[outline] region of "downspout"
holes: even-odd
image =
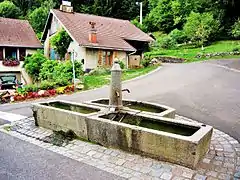
[[[130,56],[136,53],[137,51],[136,49],[135,51],[129,54],[128,54],[127,59],[127,63],[126,66],[128,70],[129,60],[129,56]]]

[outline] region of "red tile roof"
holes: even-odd
[[[6,46],[23,47],[38,48],[42,48],[42,46],[40,42],[37,38],[35,33],[28,21],[24,20],[14,19],[4,18],[0,17],[0,46]]]
[[[63,25],[69,32],[76,41],[82,46],[101,48],[118,49],[128,51],[135,51],[135,48],[129,44],[124,40],[132,40],[148,42],[153,41],[153,39],[145,33],[143,32],[127,20],[123,20],[93,15],[78,13],[69,13],[63,12],[59,10],[52,10],[52,12],[60,21]],[[96,23],[95,27],[97,31],[97,43],[89,43],[89,34],[91,27],[89,24],[90,21]]]

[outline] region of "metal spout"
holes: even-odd
[[[129,94],[130,92],[130,90],[128,89],[123,89],[122,92],[127,91]]]

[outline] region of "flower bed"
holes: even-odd
[[[73,85],[69,85],[69,86],[62,87],[55,89],[44,90],[40,90],[36,92],[24,92],[16,93],[13,98],[13,99],[15,102],[22,101],[30,99],[35,99],[45,97],[51,97],[55,96],[59,94],[68,94],[74,92],[74,87]]]
[[[6,59],[2,61],[2,64],[5,66],[16,66],[20,65],[20,61],[19,61],[15,59]]]

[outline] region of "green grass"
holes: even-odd
[[[111,75],[109,74],[106,74],[102,75],[90,75],[84,76],[84,83],[86,87],[86,89],[89,89],[98,88],[102,86],[110,83]],[[122,80],[127,80],[143,75],[148,73],[152,71],[158,67],[156,66],[149,66],[149,67],[137,69],[131,69],[123,71],[122,78]]]
[[[189,46],[184,46],[180,47],[177,49],[168,50],[164,49],[156,49],[149,53],[145,53],[148,54],[152,57],[163,56],[169,56],[182,58],[186,59],[187,62],[197,61],[202,60],[206,60],[206,58],[202,58],[200,59],[196,58],[196,55],[199,53],[205,54],[209,53],[222,52],[229,52],[233,51],[234,48],[239,48],[240,51],[240,41],[234,41],[229,40],[225,41],[219,41],[214,43],[209,46],[204,47],[204,49],[202,52],[201,48],[196,48]],[[229,58],[238,57],[240,56],[228,56],[222,57],[212,57],[212,59]]]

